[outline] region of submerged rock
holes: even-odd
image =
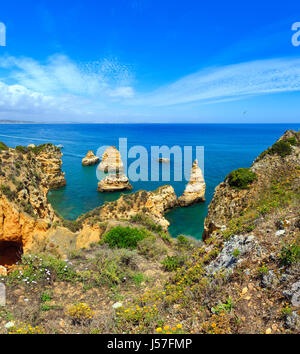
[[[129,181],[128,177],[127,177],[122,173],[119,173],[115,174],[111,174],[106,177],[98,183],[98,191],[101,192],[111,192],[125,190],[132,190],[133,188]]]
[[[93,152],[94,151],[89,151],[85,157],[84,159],[83,157],[82,164],[84,166],[89,166],[97,164],[100,160],[99,157],[95,156]]]
[[[178,198],[178,202],[180,206],[188,206],[195,203],[205,201],[205,194],[206,186],[202,172],[199,166],[198,165],[198,160],[195,160],[192,167],[191,172],[191,174],[189,182],[182,196]]]

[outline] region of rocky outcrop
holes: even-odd
[[[120,153],[119,152],[115,147],[111,146],[106,149],[102,156],[101,162],[98,167],[99,170],[104,172],[107,173],[117,173],[123,171],[124,168]]]
[[[155,191],[151,192],[144,191],[140,191],[133,194],[122,195],[117,201],[106,204],[100,209],[99,215],[102,221],[113,220],[119,220],[124,219],[129,220],[137,214],[143,214],[151,219],[165,230],[168,230],[169,222],[164,217],[165,212],[177,205],[177,197],[172,186],[167,185],[159,188]]]
[[[85,157],[83,158],[82,163],[83,166],[89,166],[94,165],[98,163],[99,163],[100,160],[99,157],[95,156],[93,152],[94,151],[89,151]]]
[[[49,189],[54,189],[62,187],[66,185],[65,173],[63,173],[61,169],[62,165],[62,161],[61,158],[63,155],[60,149],[55,146],[51,144],[45,144],[39,149],[37,151],[36,157],[45,175],[45,183]]]
[[[99,171],[103,171],[105,173],[109,173],[109,175],[103,178],[98,184],[98,192],[112,192],[126,190],[132,190],[133,188],[129,181],[128,177],[123,173],[124,166],[119,151],[114,147],[108,147],[102,156],[102,160],[98,167]]]
[[[262,253],[261,248],[258,244],[253,235],[243,237],[237,236],[233,236],[230,240],[225,243],[223,248],[216,260],[212,261],[206,269],[207,273],[210,275],[217,273],[221,270],[231,272],[236,266],[242,262],[243,258],[251,254],[252,259],[258,259]]]
[[[170,163],[170,159],[168,158],[160,158],[159,157],[158,162],[163,163]]]
[[[283,140],[287,142],[292,138],[293,144],[288,143],[291,150],[289,154],[281,156],[280,153],[276,153],[269,149],[264,152],[255,160],[249,170],[256,174],[255,182],[250,184],[247,188],[235,188],[230,185],[228,177],[221,184],[216,187],[213,199],[208,208],[208,214],[205,220],[203,238],[205,240],[215,231],[220,229],[235,217],[240,215],[258,200],[262,192],[270,187],[276,175],[280,176],[286,171],[293,171],[300,163],[300,134],[292,130],[285,133],[278,141]]]
[[[191,172],[190,179],[188,184],[182,196],[178,198],[178,202],[180,206],[188,206],[198,202],[204,202],[205,200],[205,194],[206,186],[202,172],[199,166],[198,165],[198,160],[195,160],[192,167]]]
[[[112,192],[126,190],[132,190],[133,188],[129,181],[128,177],[127,177],[122,173],[118,173],[116,174],[111,174],[106,177],[99,182],[98,185],[98,191],[101,192]]]
[[[1,169],[0,174],[0,242],[12,242],[22,246],[24,253],[29,252],[38,248],[37,246],[42,239],[53,222],[59,220],[47,199],[47,194],[49,190],[66,184],[64,174],[61,170],[61,151],[51,144],[46,144],[29,148],[23,147],[19,147],[0,152]]]

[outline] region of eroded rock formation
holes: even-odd
[[[112,192],[124,190],[132,190],[133,188],[129,181],[128,177],[127,177],[122,173],[118,173],[116,174],[111,174],[106,177],[99,182],[98,185],[98,191],[101,192]]]
[[[94,151],[89,151],[85,157],[83,158],[82,163],[83,166],[89,166],[97,164],[100,160],[99,157],[95,156],[93,152]]]
[[[37,244],[34,239],[42,239],[52,223],[59,219],[52,208],[47,199],[47,194],[50,189],[59,187],[66,184],[64,174],[61,170],[61,151],[51,144],[46,144],[32,148],[17,147],[16,149],[0,150],[0,242],[14,242],[21,245],[25,253],[35,248]]]
[[[61,150],[51,144],[40,145],[33,148],[18,147],[18,149],[11,149],[2,144],[3,148],[0,152],[0,243],[12,243],[13,247],[21,249],[25,253],[37,253],[46,251],[65,258],[69,252],[84,247],[89,247],[90,243],[98,242],[107,225],[122,219],[129,219],[139,213],[146,215],[156,223],[166,230],[169,224],[164,215],[166,210],[175,206],[177,199],[174,189],[170,186],[164,186],[153,192],[141,191],[135,194],[121,196],[119,200],[104,205],[80,217],[75,221],[64,220],[56,214],[47,199],[47,194],[49,190],[66,184],[64,174],[61,170]],[[104,181],[106,190],[120,188],[119,182],[123,187],[130,188],[129,180],[119,175],[116,181],[110,174]],[[106,182],[113,178],[113,188]],[[110,161],[107,166],[113,166]]]
[[[65,173],[61,171],[62,163],[61,158],[63,155],[60,149],[51,144],[45,144],[36,155],[36,157],[41,166],[44,173],[44,177],[46,178],[45,183],[49,189],[54,189],[62,187],[66,185]]]
[[[99,171],[103,171],[105,173],[109,173],[109,175],[103,178],[98,184],[98,192],[111,192],[125,190],[132,190],[133,188],[129,181],[128,177],[122,172],[124,168],[120,153],[116,148],[111,146],[111,147],[107,148],[102,157],[101,163],[98,167]]]
[[[182,196],[178,198],[178,202],[180,206],[188,206],[195,203],[205,201],[205,194],[206,186],[202,172],[199,166],[198,165],[198,160],[195,160],[192,167],[191,172],[190,179],[188,184]]]
[[[123,171],[123,164],[120,153],[117,149],[116,147],[111,146],[106,149],[102,156],[101,162],[98,167],[99,170],[104,172],[107,173],[112,172],[110,173],[115,173]]]
[[[177,205],[177,197],[172,186],[167,185],[159,188],[153,192],[139,191],[133,194],[123,195],[116,201],[107,204],[102,207],[99,214],[102,220],[109,220],[114,219],[118,220],[123,219],[129,219],[137,214],[142,214],[149,217],[151,219],[165,230],[168,230],[169,222],[165,219],[164,215],[167,210],[173,208]]]

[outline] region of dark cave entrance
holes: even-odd
[[[23,250],[22,243],[18,242],[0,241],[0,265],[7,267],[11,266],[15,264],[19,261],[20,261],[23,253]]]

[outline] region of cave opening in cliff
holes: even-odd
[[[23,250],[22,243],[18,242],[0,241],[0,265],[5,266],[3,267],[8,267],[13,265],[20,261],[23,253]]]

